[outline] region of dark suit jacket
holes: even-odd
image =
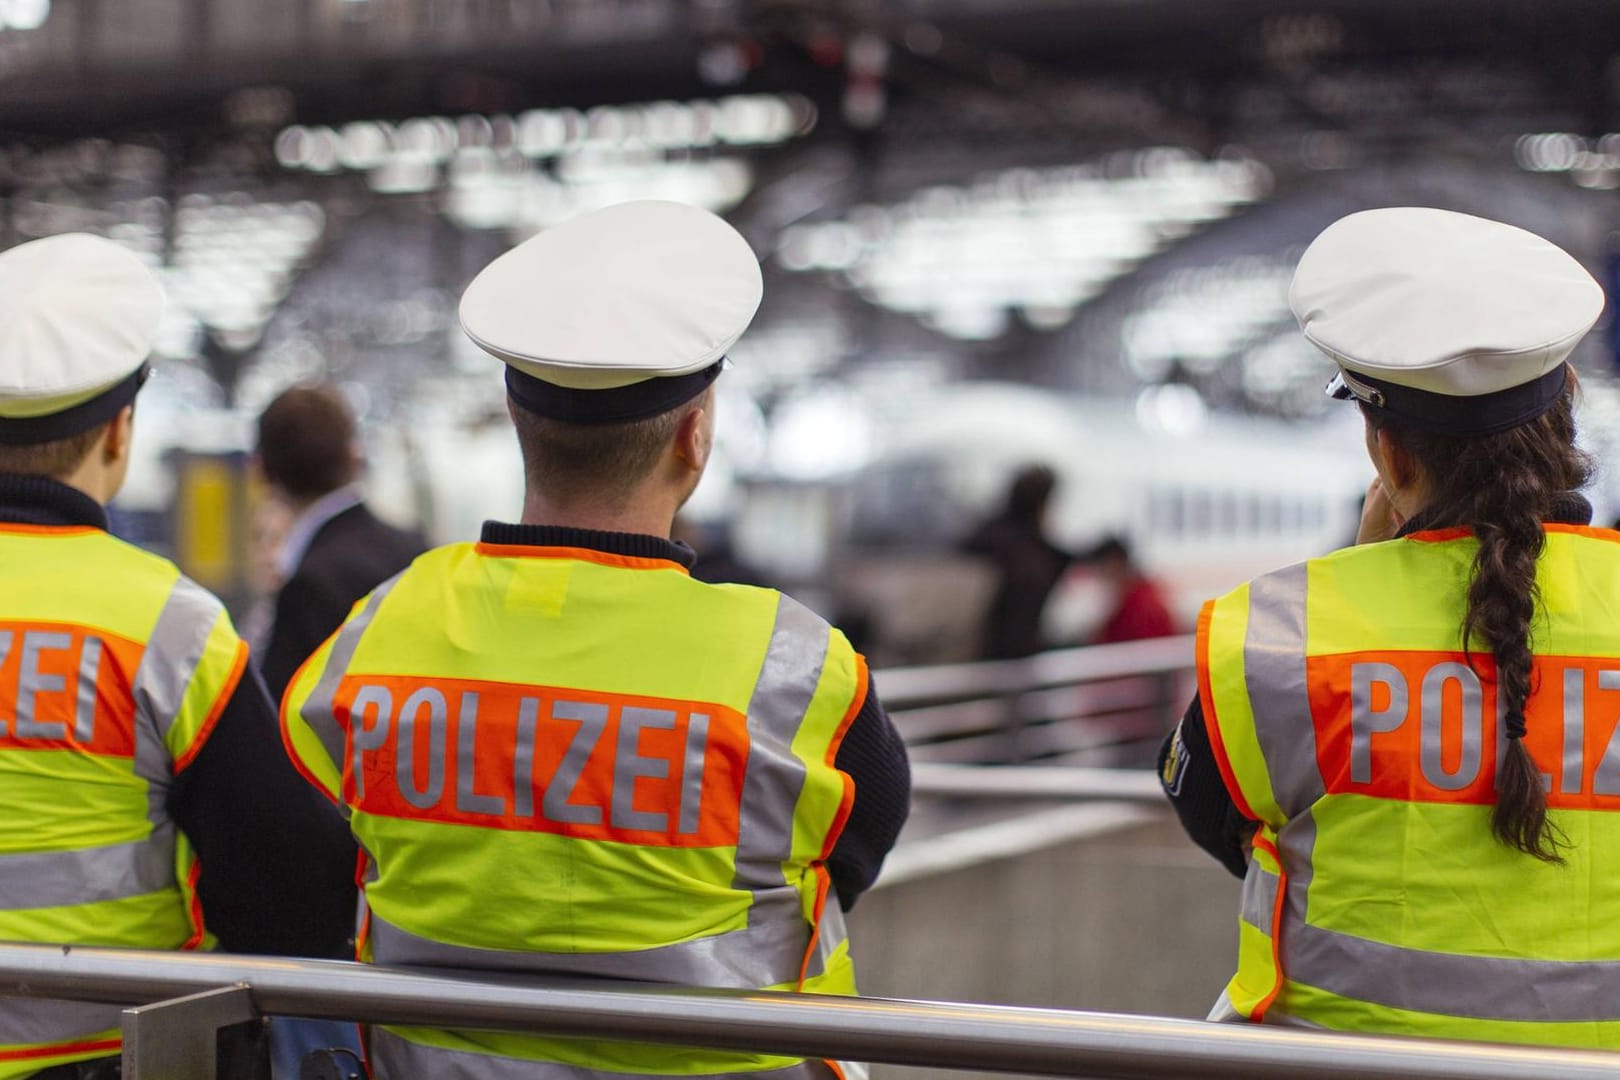
[[[427,546],[418,534],[402,531],[379,521],[362,503],[336,515],[317,530],[297,568],[277,594],[272,628],[261,661],[261,669],[272,694],[279,700],[300,665],[341,625],[355,602],[406,567]]]

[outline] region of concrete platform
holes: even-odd
[[[887,862],[884,877],[849,916],[860,985],[863,994],[1202,1018],[1234,969],[1236,952],[1239,882],[1188,841],[1168,810],[1120,803],[926,811]],[[931,1070],[876,1066],[875,1080],[916,1080],[941,1073]],[[961,827],[939,829],[953,815]],[[951,1071],[950,1077],[985,1075]]]

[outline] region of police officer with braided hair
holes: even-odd
[[[165,561],[110,536],[105,505],[121,488],[130,458],[135,399],[147,378],[164,296],[158,280],[136,257],[110,241],[77,233],[37,240],[0,253],[0,818],[0,940],[190,950],[220,945],[233,951],[325,955],[343,952],[353,905],[354,848],[339,816],[303,785],[279,746],[274,708],[220,602]],[[10,997],[0,1002],[0,1077],[114,1077],[120,1048],[118,1006]]]
[[[508,402],[526,469],[522,522],[486,524],[480,543],[436,548],[375,592],[294,678],[282,705],[286,744],[309,777],[343,807],[365,856],[363,960],[611,977],[719,987],[854,993],[854,972],[841,914],[873,880],[905,817],[910,783],[904,749],[872,690],[864,662],[841,633],[793,599],[766,588],[701,583],[688,575],[692,551],[669,540],[674,515],[699,482],[714,443],[714,381],[762,298],[759,264],[740,234],[708,212],[664,201],[611,206],[549,229],[494,261],[466,290],[459,314],[471,340],[506,364]],[[369,1059],[377,1077],[570,1078],[732,1075],[790,1080],[860,1075],[857,1066],[793,1058],[428,1028],[384,1027],[369,1032]]]
[[[1565,359],[1603,310],[1603,291],[1573,258],[1543,238],[1504,224],[1435,209],[1393,208],[1356,213],[1328,227],[1303,254],[1289,299],[1307,339],[1339,366],[1328,391],[1359,406],[1375,472],[1356,546],[1263,576],[1206,605],[1198,629],[1199,695],[1161,755],[1162,780],[1192,836],[1243,878],[1238,969],[1216,1009],[1217,1018],[1493,1041],[1620,1048],[1620,878],[1612,870],[1620,823],[1620,532],[1590,527],[1591,508],[1581,494],[1592,463],[1575,445],[1575,376]]]

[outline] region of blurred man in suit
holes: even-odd
[[[356,483],[362,464],[354,417],[340,393],[329,385],[303,385],[283,391],[259,416],[257,453],[260,469],[274,495],[287,504],[294,516],[276,559],[281,584],[275,600],[273,620],[261,657],[264,679],[278,700],[297,669],[343,621],[356,601],[406,567],[426,546],[421,537],[383,523],[368,510]]]

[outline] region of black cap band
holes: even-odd
[[[650,378],[623,387],[591,390],[562,387],[531,376],[508,364],[506,371],[506,386],[511,399],[527,411],[549,419],[589,425],[625,423],[660,415],[692,399],[708,388],[718,377],[724,366],[723,359],[704,369],[686,375]]]
[[[1488,394],[1469,396],[1443,394],[1408,387],[1342,369],[1328,384],[1326,393],[1338,400],[1360,400],[1387,415],[1442,435],[1473,437],[1499,434],[1531,421],[1551,408],[1563,394],[1567,380],[1568,364],[1560,363],[1556,368],[1530,382]]]
[[[144,363],[125,379],[97,396],[63,411],[42,416],[22,418],[0,418],[0,445],[36,445],[65,439],[89,430],[109,421],[123,408],[132,402],[151,373],[151,364]]]

